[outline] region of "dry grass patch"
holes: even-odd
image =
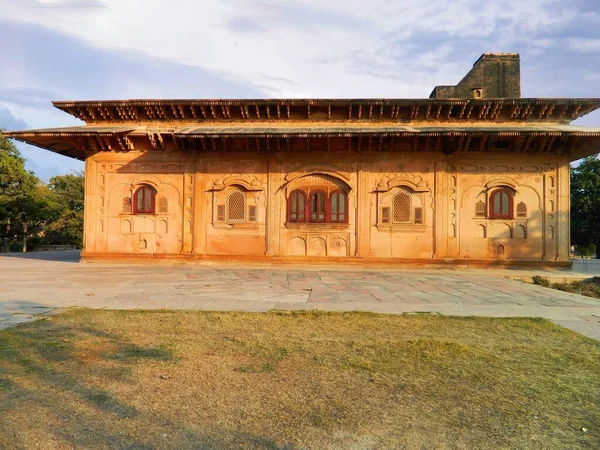
[[[361,313],[251,313],[77,310],[0,332],[0,447],[15,448],[337,448],[600,448],[600,343],[538,319],[453,318],[437,316],[396,316]]]

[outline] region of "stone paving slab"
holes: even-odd
[[[0,329],[75,307],[119,309],[158,309],[267,311],[272,310],[369,311],[391,314],[410,313],[436,313],[461,316],[528,317],[543,317],[591,337],[600,340],[600,301],[593,299],[529,284],[509,278],[517,276],[527,278],[537,274],[559,276],[562,272],[486,269],[375,269],[367,267],[279,266],[196,264],[159,265],[155,264],[77,264],[78,253],[61,251],[59,255],[29,255],[25,257],[0,256]],[[600,272],[600,262],[586,262],[586,270]],[[566,273],[572,278],[588,275]]]

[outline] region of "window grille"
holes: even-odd
[[[411,219],[412,198],[410,194],[403,190],[401,190],[393,196],[393,221],[396,223],[410,223]]]
[[[244,193],[238,190],[236,190],[229,194],[228,198],[227,211],[227,221],[236,221],[240,222],[245,220],[246,199]]]
[[[476,203],[475,208],[475,216],[478,217],[485,217],[486,213],[486,206],[484,202],[480,200]]]
[[[520,217],[526,217],[527,215],[527,207],[525,203],[524,202],[520,202],[517,206],[516,211],[517,216]]]

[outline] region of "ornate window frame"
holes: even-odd
[[[339,177],[337,173],[333,174],[323,170],[305,172],[288,175],[289,180],[280,188],[285,194],[286,219],[285,228],[302,228],[307,227],[312,228],[329,229],[348,228],[350,220],[349,201],[351,188],[345,180]],[[317,177],[323,180],[316,180],[314,185],[310,179],[302,184],[297,184],[300,180],[307,177]],[[315,213],[313,209],[317,198],[319,202],[319,210]],[[299,199],[304,202],[304,210],[300,210]]]
[[[514,197],[515,193],[513,189],[509,189],[505,187],[498,187],[491,190],[488,202],[489,209],[488,218],[492,220],[500,219],[503,220],[512,220],[514,217]]]
[[[261,209],[260,207],[263,190],[262,183],[254,176],[251,181],[240,175],[230,176],[222,180],[215,181],[209,189],[212,194],[212,217],[211,222],[214,227],[221,228],[249,228],[258,227],[260,218]],[[243,218],[239,217],[231,218],[230,202],[232,195],[236,195],[240,192],[244,197],[243,214]]]
[[[145,214],[148,215],[154,215],[156,212],[156,200],[157,190],[148,184],[139,184],[133,193],[132,200],[132,214],[141,215]]]
[[[431,192],[427,184],[423,181],[416,183],[410,180],[406,177],[396,177],[386,182],[383,180],[379,182],[375,190],[377,197],[376,227],[381,231],[400,232],[422,232],[426,230],[428,217],[426,211],[427,200],[430,200]],[[409,207],[409,220],[403,221],[398,219],[399,213],[394,209],[398,207],[395,201],[398,195],[408,195],[410,200]]]

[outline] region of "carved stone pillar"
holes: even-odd
[[[182,253],[192,253],[193,235],[192,231],[195,227],[193,221],[194,199],[194,181],[195,175],[192,163],[185,163],[184,167],[183,184],[183,232]]]
[[[206,235],[207,225],[209,218],[209,212],[206,206],[207,202],[206,181],[206,168],[205,159],[196,161],[195,167],[193,197],[193,240],[192,252],[195,254],[204,254],[206,251]]]
[[[96,216],[97,202],[97,191],[98,187],[97,176],[97,163],[91,158],[87,158],[85,162],[85,185],[84,202],[84,227],[83,252],[91,252],[96,251],[96,233],[98,216]]]
[[[266,226],[266,231],[267,255],[273,256],[281,254],[280,243],[281,203],[280,197],[284,194],[276,192],[281,184],[281,165],[276,156],[273,154],[269,155],[267,169],[267,184],[266,193],[267,197]]]
[[[565,159],[561,161],[558,168],[557,187],[558,194],[557,203],[558,203],[556,212],[557,220],[556,240],[557,250],[557,260],[562,261],[570,261],[570,170],[569,161]]]
[[[448,172],[447,174],[448,165],[446,161],[439,161],[434,164],[435,175],[434,190],[434,235],[435,239],[434,246],[434,258],[443,258],[448,256],[448,230],[449,226],[448,219]]]
[[[554,166],[546,170],[544,175],[543,196],[543,227],[542,234],[544,251],[543,256],[543,260],[555,260],[557,257],[556,233],[557,227],[557,217],[556,208],[558,204],[556,190],[556,171]]]
[[[371,216],[371,195],[369,192],[369,177],[371,170],[371,166],[370,162],[361,159],[358,163],[357,168],[357,190],[355,210],[356,214],[356,241],[357,239],[356,252],[357,256],[366,257],[370,256],[370,231],[373,218]]]
[[[448,251],[447,256],[452,257],[459,257],[460,241],[459,227],[460,221],[458,203],[459,196],[458,193],[459,189],[458,182],[458,174],[455,166],[449,166],[447,170],[446,184],[447,188],[446,202],[448,218]]]

